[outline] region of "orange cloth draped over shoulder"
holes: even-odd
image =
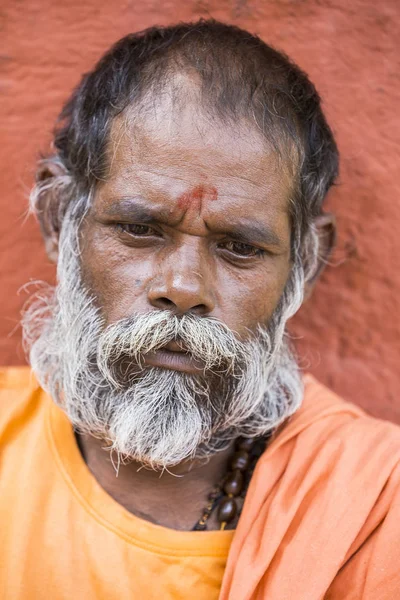
[[[229,555],[220,600],[400,600],[400,428],[393,424],[369,417],[357,407],[340,399],[308,374],[305,378],[305,394],[303,406],[261,457],[249,490],[246,509],[242,514]]]
[[[305,376],[305,395],[302,407],[273,440],[259,461],[252,479],[237,531],[187,532],[175,531],[146,522],[129,513],[102,490],[88,470],[78,450],[71,426],[64,414],[39,387],[27,368],[9,368],[0,373],[0,598],[8,600],[26,600],[79,598],[117,600],[139,599],[242,600],[400,600],[400,427],[368,417],[357,407],[343,401],[309,376]]]

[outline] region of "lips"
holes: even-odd
[[[171,341],[163,347],[158,350],[149,353],[143,356],[143,358],[145,365],[150,366],[174,370],[190,374],[195,374],[203,371],[205,366],[203,362],[193,357],[183,345],[175,341]]]
[[[179,352],[183,353],[187,352],[187,349],[181,344],[175,341],[171,341],[162,348],[161,350],[166,350],[174,352]]]

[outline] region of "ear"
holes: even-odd
[[[33,192],[33,200],[34,210],[39,223],[44,242],[47,255],[51,262],[57,263],[60,228],[59,218],[60,214],[60,208],[63,204],[63,192],[65,193],[66,182],[70,180],[68,173],[57,156],[51,158],[42,160],[36,174],[36,185]]]
[[[317,268],[313,276],[305,285],[304,299],[307,300],[311,295],[317,281],[325,267],[332,252],[336,241],[336,220],[334,215],[330,213],[325,213],[316,217],[313,222],[315,228],[319,239],[318,260]]]

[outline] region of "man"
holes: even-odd
[[[285,336],[286,322],[298,310],[331,250],[334,234],[334,217],[323,212],[323,201],[337,175],[338,153],[315,89],[304,73],[288,59],[245,31],[210,20],[164,28],[155,28],[121,39],[82,81],[65,107],[55,133],[54,153],[40,163],[31,205],[40,222],[49,257],[57,263],[57,288],[39,292],[25,310],[23,321],[25,341],[35,379],[26,368],[3,370],[0,433],[2,452],[0,476],[2,599],[51,598],[183,598],[235,600],[399,599],[400,575],[397,545],[400,526],[400,435],[397,426],[375,420],[300,373]]]

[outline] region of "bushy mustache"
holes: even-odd
[[[99,337],[96,358],[98,367],[104,377],[116,386],[120,384],[117,366],[125,359],[129,359],[143,368],[143,357],[164,347],[172,341],[177,342],[190,354],[204,365],[204,371],[210,371],[220,374],[239,375],[242,368],[249,358],[249,342],[245,343],[239,340],[237,336],[228,326],[214,318],[197,316],[192,314],[177,316],[169,311],[153,311],[148,313],[129,317],[107,327]]]

